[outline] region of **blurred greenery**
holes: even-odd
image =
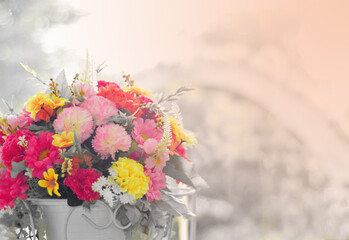
[[[28,65],[39,73],[51,73],[51,67],[48,62],[48,54],[44,52],[41,41],[44,32],[58,24],[65,24],[70,23],[78,18],[78,14],[71,8],[56,0],[49,1],[31,0],[0,0],[0,64],[1,80],[0,97],[11,103],[15,104],[15,107],[18,111],[29,96],[38,91],[39,87],[35,86],[36,81],[25,81],[31,76],[20,66],[20,61]],[[0,110],[6,113],[7,109],[1,102]],[[53,76],[43,76],[48,78]],[[17,101],[12,101],[14,97]]]

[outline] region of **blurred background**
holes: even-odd
[[[156,92],[164,91],[169,94],[184,84],[197,90],[184,96],[179,103],[186,128],[192,130],[200,142],[190,153],[198,171],[206,180],[210,188],[200,191],[197,203],[198,224],[197,229],[198,240],[217,240],[236,239],[240,240],[313,239],[349,239],[349,98],[348,94],[349,64],[349,2],[345,0],[188,0],[99,0],[53,0],[49,1],[29,0],[0,0],[0,96],[19,110],[27,98],[37,92],[39,87],[19,65],[20,61],[35,69],[46,80],[57,75],[64,68],[69,80],[82,71],[87,49],[95,65],[105,62],[107,66],[102,72],[101,79],[120,82],[123,73],[130,74],[137,84]],[[5,104],[0,106],[1,111],[6,112]]]

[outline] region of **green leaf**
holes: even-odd
[[[63,110],[63,108],[61,107],[57,109],[56,113],[57,115],[61,113]]]
[[[35,77],[37,77],[38,76],[36,72],[28,66],[22,63],[20,63],[23,68],[28,72],[30,73]]]

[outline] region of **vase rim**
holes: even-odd
[[[37,198],[28,198],[27,201],[29,201],[33,203],[33,204],[48,205],[67,205],[67,199],[53,199]]]

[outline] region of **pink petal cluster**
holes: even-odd
[[[95,151],[104,159],[105,159],[111,156],[114,159],[115,152],[122,151],[128,151],[131,145],[131,137],[127,133],[125,129],[121,125],[113,124],[107,124],[97,128],[95,137],[92,141],[92,145]]]
[[[143,149],[147,156],[145,163],[146,168],[151,169],[153,169],[160,172],[166,165],[166,163],[169,159],[169,152],[167,148],[163,149],[157,149],[157,147],[159,143],[157,140],[150,138],[152,139],[147,139],[142,146],[138,146],[142,149]]]
[[[146,119],[145,122],[143,118],[138,118],[133,121],[133,123],[134,127],[132,131],[132,136],[138,144],[144,144],[145,141],[150,138],[156,139],[158,142],[162,138],[163,132],[162,130],[157,128],[156,123],[155,121],[151,119]]]
[[[157,201],[161,199],[162,196],[160,190],[164,188],[165,188],[165,175],[163,172],[159,172],[154,170],[149,169],[145,169],[145,175],[149,177],[150,178],[149,185],[149,189],[147,193],[146,192],[146,197],[148,202],[151,202],[155,200]]]
[[[62,112],[58,115],[57,119],[54,121],[53,125],[57,133],[61,135],[64,130],[67,133],[71,131],[73,132],[76,131],[77,135],[81,142],[83,142],[88,138],[90,137],[93,131],[93,120],[91,114],[86,110],[80,107],[71,107],[67,108],[64,108]]]
[[[26,184],[27,178],[23,173],[24,172],[19,173],[16,178],[12,178],[9,170],[5,171],[2,171],[0,178],[0,209],[3,209],[7,207],[13,208],[16,198],[18,197],[24,200],[28,197],[25,193],[28,189],[29,185]]]
[[[43,132],[36,136],[32,137],[28,143],[28,148],[26,152],[25,165],[29,168],[33,169],[32,176],[41,179],[43,178],[43,174],[48,168],[53,168],[53,164],[62,164],[64,159],[61,159],[59,149],[58,147],[52,145],[53,138],[51,137],[55,134],[48,132]]]
[[[169,159],[169,153],[168,149],[167,149],[160,151],[155,153],[155,154],[150,156],[146,158],[145,164],[146,168],[161,172],[166,165],[166,163]]]
[[[72,190],[77,196],[80,200],[91,201],[98,200],[100,197],[99,193],[92,190],[92,184],[98,180],[98,178],[102,176],[101,174],[92,169],[77,169],[74,175],[68,175],[68,177],[64,180],[64,184],[72,189]]]
[[[25,114],[26,113],[22,113],[18,115],[10,115],[8,116],[6,121],[12,129],[21,128],[30,126],[33,122],[33,120],[30,116],[29,113]]]
[[[2,158],[4,166],[8,167],[11,171],[12,167],[12,162],[19,162],[25,159],[25,154],[26,148],[18,144],[20,140],[19,137],[23,138],[27,141],[29,141],[35,134],[32,132],[26,129],[21,129],[11,134],[7,137],[5,142],[3,143],[2,152]]]
[[[105,123],[107,119],[113,115],[118,115],[118,110],[113,102],[103,97],[99,96],[94,96],[90,98],[89,98],[82,103],[81,106],[84,109],[88,110],[91,114],[96,125],[101,125]]]
[[[151,155],[154,154],[159,143],[156,139],[151,138],[146,140],[145,140],[144,144],[139,147],[144,150],[147,155]]]

